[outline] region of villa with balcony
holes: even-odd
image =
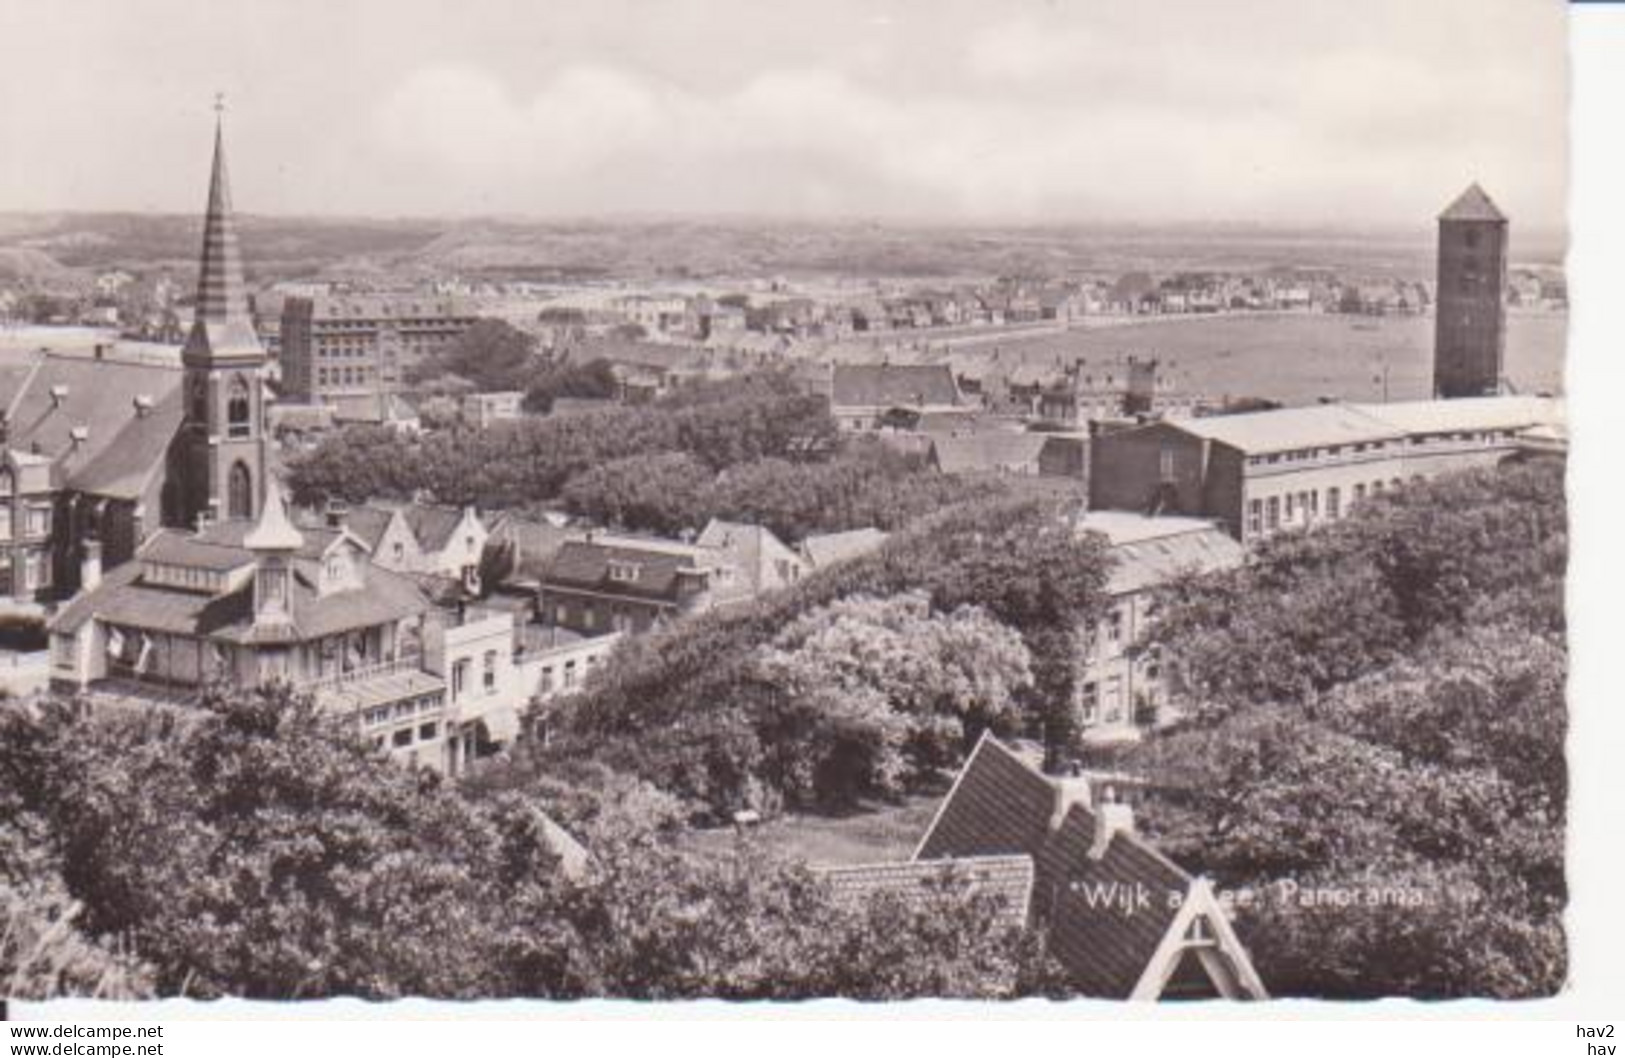
[[[368,546],[344,528],[297,528],[289,521],[279,490],[272,484],[258,522],[230,521],[192,532],[164,529],[149,538],[132,561],[102,574],[96,549],[90,547],[81,577],[84,588],[50,623],[52,685],[92,700],[188,704],[212,683],[245,690],[280,682],[311,693],[331,713],[354,721],[363,735],[394,758],[454,774],[475,757],[516,737],[524,696],[514,664],[514,626],[512,614],[466,609],[453,613],[436,609],[411,578],[373,564]]]

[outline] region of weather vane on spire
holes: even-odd
[[[221,91],[215,92],[214,108],[217,116],[222,115],[225,109],[225,94]]]

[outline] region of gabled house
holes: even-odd
[[[456,580],[473,588],[484,548],[490,534],[474,507],[456,507],[415,502],[395,503],[377,501],[346,508],[329,510],[327,517],[330,526],[342,526],[367,545],[377,566],[397,572],[428,575]]]
[[[742,571],[752,595],[794,585],[810,570],[805,559],[782,542],[769,529],[751,524],[712,519],[694,542],[697,546],[717,552]]]
[[[905,897],[923,890],[921,882],[956,876],[1004,900],[1009,921],[1044,927],[1049,952],[1064,969],[1080,995],[1095,998],[1145,1000],[1188,998],[1265,999],[1268,995],[1210,882],[1177,866],[1135,830],[1131,806],[1114,800],[1106,785],[1088,777],[1054,778],[1043,774],[990,734],[985,734],[962,769],[909,862],[819,869],[840,900],[859,901],[887,892]]]

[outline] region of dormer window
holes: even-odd
[[[640,567],[635,563],[617,560],[611,560],[608,564],[608,577],[613,581],[628,583],[637,581],[640,573]]]

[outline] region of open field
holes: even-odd
[[[1388,399],[1418,399],[1430,396],[1434,322],[1432,317],[1359,317],[1331,314],[1159,318],[1146,322],[1023,336],[955,351],[955,362],[982,357],[1001,363],[1068,363],[1080,357],[1100,366],[1127,356],[1156,357],[1170,365],[1179,386],[1210,398],[1255,396],[1292,404],[1310,403],[1324,396],[1363,401],[1382,401],[1385,367]],[[1567,324],[1565,313],[1509,313],[1506,372],[1518,393],[1562,391]]]
[[[787,815],[761,824],[750,831],[752,838],[777,854],[815,864],[855,864],[908,859],[926,831],[941,800],[940,795],[910,797],[900,804],[875,806],[870,810],[839,816]],[[736,840],[733,828],[686,832],[683,839],[688,848],[701,852],[721,852]]]

